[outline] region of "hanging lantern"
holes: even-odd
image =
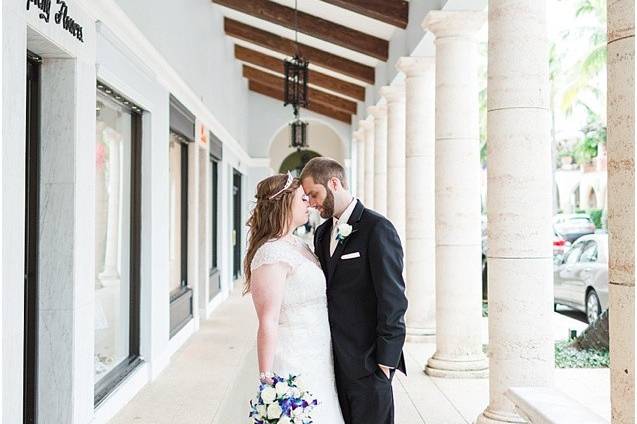
[[[296,117],[296,119],[290,123],[290,147],[299,150],[308,147],[307,136],[307,127],[308,123],[301,120],[300,118]]]
[[[291,104],[293,107],[295,116],[298,115],[299,108],[308,106],[307,88],[308,76],[308,66],[309,62],[297,54],[290,60],[284,60],[284,67],[285,78],[284,85],[284,106]]]

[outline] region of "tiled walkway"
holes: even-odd
[[[216,415],[245,355],[254,343],[256,322],[250,298],[234,295],[216,310],[210,320],[201,323],[201,328],[172,359],[170,365],[155,381],[144,388],[110,423],[118,424],[245,424],[243,423],[221,423]],[[434,351],[433,343],[407,343],[406,349],[409,377],[399,374],[395,382],[396,424],[441,424],[472,423],[488,402],[488,381],[484,379],[471,380],[430,378],[422,372],[423,363]],[[595,370],[556,370],[556,384],[561,390],[578,399],[603,417],[610,417],[609,382],[609,373],[607,369]],[[562,315],[555,314],[556,337],[565,336],[568,328],[580,328],[584,325]]]

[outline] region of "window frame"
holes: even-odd
[[[142,222],[141,218],[142,190],[142,162],[143,110],[120,94],[98,80],[97,87],[101,94],[128,110],[131,115],[131,162],[130,177],[131,181],[130,194],[130,229],[129,284],[129,355],[112,369],[98,380],[94,382],[94,407],[98,407],[121,383],[134,370],[143,362],[140,353],[140,347],[141,281],[141,244]]]
[[[193,307],[193,292],[188,281],[188,230],[189,222],[188,215],[189,211],[188,204],[189,198],[188,194],[189,181],[188,177],[189,155],[189,147],[194,142],[178,131],[171,128],[170,133],[181,148],[181,181],[181,220],[180,224],[181,240],[180,246],[181,250],[180,255],[180,287],[169,292],[170,314],[169,336],[171,338],[187,325],[194,318]]]

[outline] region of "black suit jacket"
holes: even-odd
[[[406,373],[403,352],[406,331],[404,317],[407,307],[403,275],[403,252],[399,237],[394,227],[385,217],[365,207],[358,200],[348,222],[352,227],[352,233],[337,245],[334,254],[330,257],[330,240],[333,220],[329,219],[317,228],[314,241],[315,252],[319,259],[326,277],[328,308],[335,360],[341,370],[354,379],[369,375],[381,364],[396,368]],[[358,252],[361,256],[343,260],[341,256]]]

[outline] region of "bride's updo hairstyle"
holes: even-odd
[[[247,223],[248,229],[248,244],[247,251],[243,266],[245,279],[244,294],[250,292],[251,264],[257,250],[269,240],[281,238],[285,233],[292,221],[292,208],[295,192],[300,186],[299,178],[292,178],[290,174],[279,174],[264,179],[258,183],[256,191],[256,206],[252,209]]]

